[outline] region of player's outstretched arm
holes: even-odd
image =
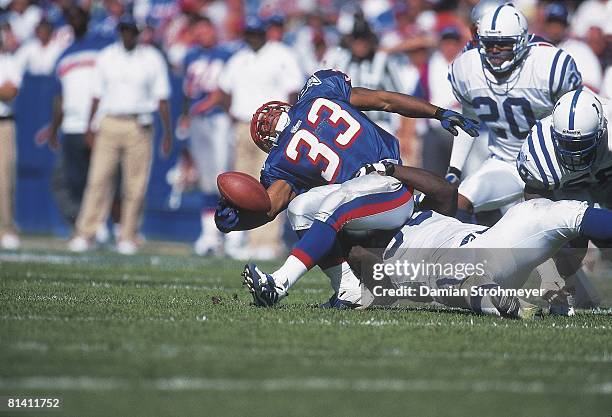
[[[415,118],[433,118],[439,120],[443,128],[456,136],[458,133],[457,126],[473,137],[478,136],[478,121],[467,118],[460,114],[451,110],[440,108],[424,100],[409,95],[381,90],[371,90],[366,88],[356,87],[351,89],[350,104],[360,110],[368,111],[372,110],[396,113],[406,117]]]

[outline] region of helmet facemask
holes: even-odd
[[[264,104],[255,112],[251,120],[250,131],[252,139],[257,146],[268,154],[274,146],[277,146],[277,141],[280,134],[289,124],[290,120],[288,116],[288,112],[291,106],[287,103],[279,101],[272,101]]]
[[[607,130],[604,118],[603,128],[593,133],[587,135],[573,134],[565,134],[558,132],[553,128],[551,132],[553,136],[557,155],[562,166],[571,171],[581,171],[588,170],[593,164],[597,156],[597,152],[602,139]]]
[[[580,89],[566,93],[558,100],[553,111],[551,133],[558,161],[562,166],[571,171],[584,171],[590,169],[597,157],[597,152],[602,141],[607,135],[607,120],[604,114],[604,109],[596,95],[586,89]]]
[[[495,74],[505,74],[517,67],[520,62],[527,52],[527,36],[526,34],[517,36],[498,36],[494,37],[490,36],[478,36],[479,50],[483,61],[488,69]]]

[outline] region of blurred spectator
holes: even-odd
[[[327,24],[326,20],[326,16],[319,11],[315,11],[305,16],[305,25],[301,26],[292,34],[293,39],[293,49],[298,57],[300,57],[299,62],[304,74],[311,74],[323,67],[323,60],[326,52],[337,45],[338,41],[338,34],[333,27]]]
[[[602,81],[602,70],[601,65],[597,57],[588,45],[580,40],[569,38],[569,13],[566,7],[561,3],[550,3],[545,10],[545,15],[544,36],[556,46],[564,50],[573,57],[582,76],[584,85],[588,86],[596,92],[600,90]]]
[[[115,35],[117,30],[117,26],[120,19],[126,12],[126,4],[121,0],[103,0],[103,10],[92,17],[91,30],[103,36],[109,37]]]
[[[35,75],[48,75],[52,73],[57,59],[62,52],[67,46],[66,39],[55,39],[53,36],[53,26],[47,20],[43,19],[38,24],[35,31],[35,38],[29,40],[22,44],[16,53],[16,57],[23,71]]]
[[[179,2],[181,13],[175,16],[173,20],[169,23],[164,35],[163,45],[166,55],[171,67],[175,73],[181,73],[184,60],[187,52],[194,42],[191,28],[194,22],[198,19],[200,11],[199,7],[191,2]]]
[[[267,19],[267,23],[266,36],[268,41],[279,42],[283,42],[284,37],[285,33],[285,18],[281,15],[276,14],[272,16]]]
[[[12,107],[13,101],[19,90],[21,82],[21,73],[19,65],[13,57],[5,51],[0,38],[0,248],[12,250],[19,248],[20,242],[14,222],[14,195],[16,160],[16,146],[14,116]]]
[[[214,94],[218,94],[218,80],[226,62],[232,54],[217,45],[217,36],[215,26],[208,18],[200,17],[192,26],[193,36],[197,43],[188,53],[185,59],[183,85],[184,100],[183,111],[179,124],[180,129],[189,129],[191,155],[199,174],[200,187],[206,198],[201,217],[202,229],[201,234],[193,247],[197,255],[219,254],[222,247],[223,239],[215,224],[214,217],[215,208],[219,197],[215,179],[219,174],[230,170],[230,161],[233,148],[233,133],[231,121],[228,115],[215,99]]]
[[[324,67],[337,69],[349,75],[353,86],[400,92],[411,95],[415,90],[418,79],[418,74],[415,68],[408,63],[407,59],[389,54],[378,49],[378,38],[364,19],[363,15],[358,13],[355,18],[353,32],[344,38],[344,47],[334,49],[326,54],[323,63]],[[388,132],[394,134],[398,128],[399,116],[384,112],[368,112],[368,117]]]
[[[41,19],[42,15],[41,9],[29,0],[12,0],[9,6],[9,11],[7,15],[7,22],[13,35],[19,46],[20,45],[34,36],[35,29]]]
[[[612,2],[605,0],[585,0],[577,8],[572,18],[571,26],[573,35],[581,39],[585,39],[589,30],[593,27],[598,27],[604,29],[610,27],[612,16]]]
[[[154,29],[155,33],[153,38],[157,41],[161,39],[161,34],[170,22],[180,11],[178,3],[176,0],[134,0],[133,7],[133,14],[139,26],[148,26]]]
[[[76,252],[88,250],[96,230],[108,215],[111,203],[113,180],[120,163],[122,168],[122,188],[121,229],[117,247],[119,253],[129,255],[136,253],[138,249],[136,238],[152,160],[152,134],[153,112],[158,108],[164,129],[161,150],[162,156],[167,156],[171,149],[172,141],[168,100],[170,93],[167,67],[162,55],[154,48],[148,45],[138,45],[139,30],[132,16],[126,15],[119,20],[120,41],[104,49],[97,58],[92,103],[86,135],[86,140],[93,144],[93,119],[99,106],[102,119],[92,152],[90,169],[82,206],[77,219],[75,236],[69,243],[69,249]]]
[[[223,101],[232,103],[229,110],[235,121],[236,141],[236,156],[235,169],[257,178],[267,155],[260,150],[253,142],[250,135],[250,121],[254,112],[267,101],[276,100],[294,102],[304,82],[305,78],[292,51],[286,46],[278,42],[266,41],[265,26],[258,17],[251,16],[247,18],[244,35],[245,47],[230,58],[219,80],[219,85]],[[249,233],[251,253],[246,254],[234,253],[229,254],[238,257],[247,256],[259,258],[273,258],[279,254],[280,228],[280,218]]]
[[[429,59],[426,70],[426,76],[420,80],[423,97],[437,106],[458,110],[459,104],[454,96],[451,86],[447,78],[450,64],[461,51],[465,42],[459,29],[453,25],[441,31],[439,37],[439,45]],[[431,123],[427,121],[427,130],[423,136],[422,155],[422,167],[445,176],[449,161],[454,137],[447,131],[441,127],[439,123]]]
[[[101,50],[113,42],[114,38],[103,37],[88,30],[89,15],[85,10],[77,6],[72,6],[66,10],[66,18],[74,34],[74,41],[61,55],[57,61],[55,68],[56,95],[53,102],[52,120],[49,126],[45,126],[36,136],[37,143],[41,144],[47,141],[53,149],[59,147],[58,134],[61,126],[62,140],[62,148],[55,167],[52,182],[54,196],[61,214],[70,225],[74,225],[79,212],[88,174],[91,148],[85,143],[85,133],[87,128],[93,94],[92,86],[96,59]],[[108,234],[103,223],[97,231],[98,240],[106,241]]]

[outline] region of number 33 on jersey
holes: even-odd
[[[323,70],[316,73],[309,79],[300,94],[297,102],[289,111],[290,124],[279,134],[276,147],[272,148],[261,172],[261,182],[266,188],[278,180],[283,180],[290,184],[295,192],[299,194],[314,187],[334,183],[341,183],[351,179],[363,165],[386,159],[400,161],[399,146],[397,139],[370,121],[367,116],[353,107],[349,103],[351,87],[349,78],[341,72],[330,70]]]

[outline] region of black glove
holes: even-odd
[[[435,113],[435,117],[441,122],[442,127],[455,136],[459,135],[456,127],[459,127],[471,136],[475,137],[479,136],[479,122],[465,117],[461,114],[451,110],[440,108],[438,108]]]

